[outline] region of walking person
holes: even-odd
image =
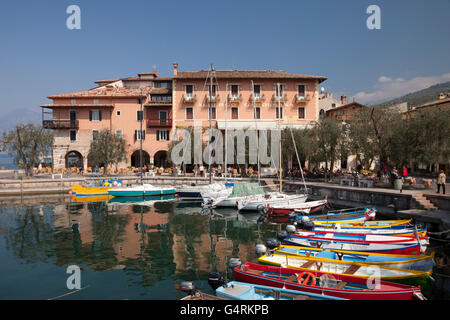
[[[446,176],[443,170],[440,170],[440,173],[438,177],[437,184],[437,192],[439,195],[440,189],[441,185],[442,187],[443,194],[445,194],[445,190]]]

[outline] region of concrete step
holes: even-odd
[[[418,194],[420,195],[412,195],[412,197],[416,202],[421,209],[430,210],[437,210],[438,208],[432,203],[422,195]]]

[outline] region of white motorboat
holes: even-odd
[[[259,210],[268,206],[285,207],[295,207],[306,202],[308,195],[304,194],[298,195],[289,195],[277,192],[267,193],[269,194],[250,196],[246,197],[238,201],[238,209],[244,211],[252,211]]]

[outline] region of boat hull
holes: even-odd
[[[234,274],[237,281],[292,290],[296,290],[332,296],[354,300],[411,300],[415,299],[415,295],[421,295],[420,287],[406,286],[399,284],[394,284],[380,280],[379,283],[380,288],[370,289],[349,289],[334,287],[310,285],[304,285],[300,283],[288,280],[288,278],[299,273],[298,269],[275,267],[253,264],[247,262],[242,268],[236,267],[234,270]],[[339,275],[335,274],[332,279],[362,286],[367,286],[367,279],[346,275]],[[321,277],[325,275],[329,278],[329,273],[320,272],[316,272],[316,278]],[[260,272],[252,272],[252,269],[259,271]],[[279,274],[280,277],[274,276]],[[268,275],[273,274],[273,276]]]
[[[384,267],[389,267],[408,270],[416,270],[426,272],[432,271],[434,264],[434,253],[430,255],[402,255],[382,254],[366,252],[361,252],[338,250],[325,250],[316,248],[312,248],[291,246],[281,246],[275,250],[275,254],[287,256],[287,260],[292,259],[309,257],[321,261],[332,261],[330,262],[345,261],[363,263]],[[258,259],[259,262],[264,263],[267,256],[265,255]]]

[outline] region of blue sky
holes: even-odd
[[[260,69],[283,70],[293,73],[319,75],[329,77],[322,85],[336,95],[345,94],[362,102],[371,103],[420,89],[436,83],[450,80],[450,30],[450,0],[417,1],[413,0],[367,1],[363,0],[283,1],[250,0],[206,1],[162,1],[44,0],[40,1],[2,0],[0,4],[0,127],[9,118],[23,111],[15,122],[34,114],[40,117],[40,104],[49,103],[48,95],[92,88],[96,80],[136,75],[140,72],[152,71],[155,64],[161,76],[171,75],[173,62],[178,62],[180,71],[207,69],[212,62],[217,69]],[[81,30],[69,30],[66,26],[66,8],[74,3],[81,8]],[[381,30],[369,30],[366,26],[367,6],[377,4],[381,10]]]

